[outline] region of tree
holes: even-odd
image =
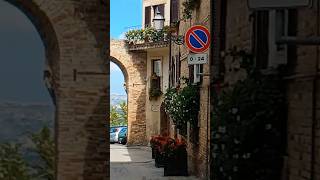
[[[114,106],[112,106],[110,112],[110,125],[113,126],[118,126],[119,124],[119,117],[120,119],[119,114],[117,111],[117,108]]]
[[[28,172],[29,172],[28,166],[24,159],[23,158],[21,153],[20,152],[20,145],[6,143],[0,145],[0,179],[13,180],[31,180],[31,177]]]
[[[119,104],[119,108],[115,107],[117,106],[112,106],[110,110],[110,125],[113,126],[122,126],[127,125],[127,118],[128,114],[126,101],[125,103],[124,101]]]
[[[41,179],[54,180],[55,178],[55,144],[53,138],[51,137],[51,133],[50,130],[46,125],[39,133],[35,133],[31,135],[32,142],[35,144],[35,151],[37,152],[41,159],[41,163],[40,163],[34,167],[36,171],[36,175],[35,173],[36,178]]]
[[[125,123],[126,124],[127,124],[126,121],[127,123],[128,114],[128,110],[127,103],[124,101],[122,101],[119,105],[122,113],[120,115],[122,119]]]

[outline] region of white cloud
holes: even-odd
[[[121,72],[120,68],[114,63],[112,62],[110,62],[110,71],[113,72]]]
[[[125,39],[125,32],[123,32],[119,35],[118,39],[123,40]]]

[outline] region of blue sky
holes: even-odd
[[[142,22],[142,0],[110,0],[110,30],[111,38],[118,39],[123,36],[123,33],[128,30],[129,27],[137,26],[141,26]]]
[[[115,39],[119,39],[123,38],[124,33],[131,27],[137,27],[141,26],[142,22],[142,0],[110,0],[110,30],[111,38]],[[110,79],[111,86],[110,90],[111,94],[126,94],[123,88],[124,78],[122,73],[118,66],[111,62],[110,66],[110,70],[111,74]]]

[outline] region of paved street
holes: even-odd
[[[144,147],[134,146],[136,147],[127,147],[123,145],[115,144],[110,144],[110,154],[111,166],[110,168],[111,180],[198,180],[194,177],[163,177],[163,168],[156,168],[154,165],[154,161],[151,157],[151,149]]]

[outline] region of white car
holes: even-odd
[[[114,143],[118,142],[118,135],[120,131],[123,127],[110,127],[110,143]]]

